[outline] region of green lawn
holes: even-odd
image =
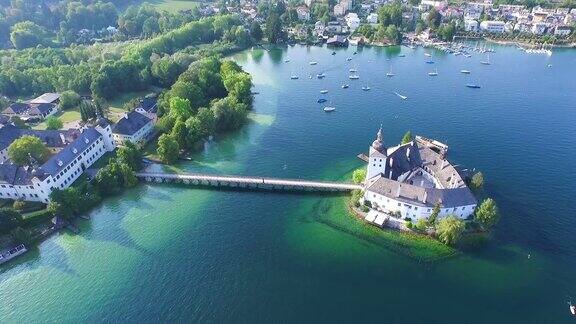
[[[165,10],[169,12],[177,12],[181,10],[188,10],[197,7],[199,3],[195,1],[179,0],[157,0],[155,1],[149,1],[153,6],[160,10]]]
[[[66,123],[78,120],[81,118],[80,113],[77,109],[73,109],[73,110],[64,111],[60,111],[55,114],[54,116],[64,123]],[[47,123],[43,122],[33,127],[35,129],[42,130],[46,129],[46,124]]]

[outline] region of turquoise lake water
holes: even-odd
[[[576,174],[576,50],[556,50],[551,57],[525,54],[512,47],[496,46],[489,66],[480,65],[481,54],[468,58],[431,51],[434,64],[426,64],[425,49],[385,48],[342,49],[334,55],[326,48],[299,46],[268,51],[252,50],[233,56],[254,78],[256,97],[252,121],[239,132],[218,138],[191,162],[178,166],[181,170],[310,179],[340,180],[362,164],[355,156],[367,149],[381,123],[387,145],[395,145],[406,130],[449,143],[451,160],[462,167],[482,169],[486,180],[486,193],[497,200],[503,215],[490,243],[483,249],[438,262],[422,262],[398,252],[394,247],[373,242],[370,231],[357,236],[346,228],[349,218],[341,203],[344,197],[257,192],[216,191],[179,186],[143,184],[117,198],[109,199],[91,213],[91,221],[81,221],[82,235],[57,234],[20,259],[0,267],[0,323],[60,322],[333,322],[440,323],[573,323],[567,303],[571,296],[576,304],[576,216],[574,205]],[[316,102],[322,89],[330,90],[325,96],[338,111],[327,115]],[[360,80],[348,80],[348,69],[357,68]],[[465,88],[466,83],[478,83],[482,89]],[[314,77],[320,71],[327,75],[321,81]],[[393,91],[410,97],[403,102]],[[290,74],[299,74],[300,80],[290,80]],[[471,70],[470,76],[459,73],[461,69]],[[426,75],[437,68],[437,78]],[[363,92],[361,86],[371,86],[371,91]],[[390,70],[397,76],[385,77]]]

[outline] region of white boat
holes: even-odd
[[[321,94],[325,94],[328,93],[328,90],[321,90],[320,92]]]
[[[489,65],[491,64],[490,62],[490,58],[488,54],[486,60],[482,61],[480,61],[481,64],[485,65]]]
[[[291,75],[290,79],[291,78],[293,80],[300,78],[296,75]]]
[[[348,72],[352,73],[356,73],[357,71],[357,69],[352,68],[348,70],[350,71]]]
[[[428,73],[429,76],[438,76],[438,73],[436,68],[435,71],[431,72]]]
[[[331,106],[327,106],[323,108],[324,112],[332,112],[336,110],[336,108]]]
[[[468,70],[462,69],[464,70],[459,71],[463,74],[468,74],[472,73]]]
[[[388,77],[392,77],[396,75],[392,72],[391,67],[388,73],[386,73],[387,78]]]
[[[347,84],[345,84],[341,86],[343,87],[341,88],[345,89],[349,88],[349,85]]]
[[[319,63],[315,61],[310,61],[309,64],[312,65],[316,65]]]
[[[355,74],[354,75],[350,75],[349,78],[350,79],[355,80],[359,79],[359,76]]]
[[[431,57],[431,54],[429,53],[424,53],[425,56],[430,57]]]
[[[12,259],[20,255],[25,253],[27,251],[26,247],[22,244],[7,250],[1,251],[0,252],[0,264],[7,262]]]
[[[372,89],[368,86],[366,86],[362,87],[363,92],[364,91],[368,91]]]
[[[409,97],[399,94],[398,92],[394,92],[394,94],[395,94],[403,100],[409,99],[407,98]]]
[[[320,74],[317,74],[317,78],[320,79],[324,78],[326,76],[322,73],[318,73]]]
[[[291,61],[289,59],[285,59],[284,62],[287,63]]]

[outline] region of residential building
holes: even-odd
[[[59,104],[60,98],[60,94],[56,93],[45,93],[40,96],[29,101],[28,102],[28,103],[33,104]]]
[[[335,16],[339,17],[344,16],[347,10],[347,7],[343,4],[339,3],[335,5],[333,11]]]
[[[324,33],[325,25],[322,21],[317,21],[314,26],[314,33],[317,35],[322,35]]]
[[[125,114],[112,128],[112,134],[114,142],[116,146],[122,145],[128,141],[135,144],[144,144],[148,136],[152,133],[154,124],[152,120],[146,116],[136,111],[132,111]]]
[[[378,20],[378,15],[375,13],[370,13],[367,17],[367,22],[370,24],[377,24]]]
[[[339,22],[335,21],[328,22],[328,25],[324,28],[325,33],[333,34],[337,34],[342,32],[342,27]]]
[[[342,35],[336,35],[334,36],[329,38],[326,43],[329,46],[346,46],[348,45],[348,41],[346,37]]]
[[[2,111],[2,114],[8,117],[18,117],[24,121],[33,121],[42,120],[49,116],[53,114],[57,111],[57,105],[52,103],[39,103],[35,104],[31,103],[25,103],[19,102],[10,104],[7,108]]]
[[[532,25],[531,32],[536,35],[542,35],[546,33],[547,28],[547,24],[542,22],[537,22],[533,24]]]
[[[357,14],[355,13],[348,13],[345,18],[346,23],[350,31],[351,32],[352,32],[358,28],[360,24],[360,20]]]
[[[466,31],[473,32],[478,32],[479,30],[479,25],[477,21],[475,20],[465,20],[464,23],[464,27]]]
[[[503,33],[505,29],[505,23],[502,21],[492,21],[488,20],[486,21],[482,21],[480,24],[480,30],[484,32],[493,33]]]
[[[554,35],[558,36],[563,37],[569,36],[571,34],[572,30],[570,26],[563,25],[559,25],[555,27],[554,31]]]
[[[157,101],[157,97],[155,96],[148,96],[140,100],[140,101],[138,105],[135,109],[135,111],[140,113],[146,116],[153,121],[155,125],[158,119],[157,112],[158,108]]]

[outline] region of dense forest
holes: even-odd
[[[92,0],[76,1],[61,0],[57,1],[31,0],[1,0],[0,5],[0,47],[20,49],[39,46],[50,47],[58,47],[72,44],[91,43],[104,40],[124,40],[134,38],[148,38],[178,27],[188,22],[198,19],[200,15],[195,11],[176,13],[169,13],[165,11],[159,11],[147,4],[138,5],[125,1],[114,0],[105,2]]]
[[[0,93],[9,97],[29,96],[45,92],[72,90],[81,94],[91,94],[94,98],[109,99],[120,93],[145,89],[152,85],[166,87],[173,84],[177,77],[193,62],[204,56],[215,54],[223,54],[246,47],[251,43],[251,37],[237,15],[220,15],[185,23],[181,26],[148,39],[89,45],[75,45],[64,48],[31,48],[17,51],[11,50],[0,51]],[[146,7],[142,7],[134,12],[146,11]]]

